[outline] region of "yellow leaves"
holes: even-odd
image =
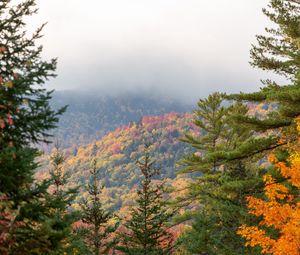
[[[27,99],[23,99],[22,101],[24,105],[28,105],[29,104],[29,100]]]
[[[277,255],[300,255],[300,205],[299,196],[295,197],[289,194],[289,189],[281,183],[279,183],[270,175],[265,175],[264,178],[266,200],[259,199],[254,197],[248,197],[247,199],[248,207],[251,213],[257,216],[262,216],[263,220],[259,223],[269,227],[274,226],[279,232],[279,237],[275,240],[271,239],[264,231],[257,227],[241,226],[237,232],[247,240],[246,245],[253,247],[259,245],[262,249],[262,253]],[[269,156],[269,160],[274,164],[277,169],[287,180],[290,184],[296,188],[300,188],[300,154],[299,149],[295,150],[296,147],[292,147],[295,151],[291,153],[288,162],[279,162],[275,155],[273,154]],[[300,121],[298,118],[297,123],[297,130],[300,134]]]
[[[290,160],[291,167],[288,167],[284,164],[279,164],[278,167],[279,168],[281,173],[285,178],[289,179],[289,182],[294,186],[300,188],[300,153],[298,152],[296,152],[291,155]]]
[[[32,61],[31,60],[27,60],[25,63],[26,68],[27,67],[31,67],[32,65]]]
[[[286,198],[287,198],[288,190],[284,185],[276,183],[272,176],[268,175],[266,175],[263,177],[265,184],[265,189],[264,187],[265,193],[265,194],[271,202],[272,201],[276,201],[276,199],[282,200]]]
[[[265,232],[257,227],[249,227],[245,225],[241,226],[238,230],[237,233],[242,236],[246,239],[246,246],[252,246],[250,247],[259,246],[262,248],[262,254],[285,255],[299,255],[299,239],[300,233],[299,235],[300,230],[299,225],[292,224],[292,226],[288,226],[285,230],[287,231],[282,231],[283,234],[277,239],[273,239],[268,236]],[[299,218],[298,221],[299,223]]]
[[[259,199],[251,196],[247,198],[248,208],[250,209],[250,213],[256,216],[262,216],[263,218],[259,225],[272,226],[279,231],[279,237],[275,240],[271,239],[265,232],[257,227],[241,226],[237,232],[247,240],[246,245],[249,246],[260,246],[262,249],[262,253],[277,255],[300,255],[300,202],[296,203],[294,199],[300,199],[289,194],[289,189],[281,183],[279,183],[270,175],[265,175],[263,178],[265,185],[265,194],[267,198],[266,200]],[[275,165],[277,169],[290,183],[293,187],[300,188],[300,156],[299,152],[295,152],[290,156],[288,164],[278,161],[273,154],[269,158]]]
[[[250,227],[245,225],[240,227],[237,233],[246,239],[246,245],[251,247],[258,246],[262,247],[262,253],[266,254],[281,255],[300,255],[300,208],[299,195],[295,197],[289,194],[289,189],[281,183],[279,183],[270,175],[266,175],[263,177],[265,185],[264,191],[267,198],[266,200],[259,199],[254,197],[247,197],[248,208],[250,209],[250,213],[263,218],[260,224],[269,227],[273,226],[277,229],[279,234],[277,239],[272,239],[262,230],[258,227]],[[289,158],[288,162],[279,162],[275,155],[271,154],[269,157],[269,161],[273,163],[277,169],[287,180],[292,186],[299,189],[300,187],[300,157],[299,144],[295,147],[290,147],[290,150],[294,150]],[[300,120],[299,117],[296,121],[298,134],[300,134]]]
[[[257,227],[247,227],[245,224],[238,229],[237,233],[242,236],[247,240],[246,242],[246,246],[249,246],[254,247],[258,245],[261,246],[262,250],[262,253],[271,253],[272,247],[275,243],[275,240],[274,240],[269,237],[267,237],[265,231],[262,230]]]
[[[4,82],[3,86],[7,88],[13,88],[13,82],[11,81],[7,81],[5,82]]]
[[[297,131],[299,135],[300,133],[300,118],[298,118],[300,117],[296,118],[295,122],[296,120]]]

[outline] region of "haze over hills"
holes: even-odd
[[[62,147],[66,148],[75,145],[81,145],[89,143],[104,136],[107,132],[112,131],[121,126],[126,125],[131,122],[139,122],[143,116],[156,115],[156,116],[172,112],[183,113],[192,111],[196,107],[192,104],[186,104],[176,99],[168,98],[165,96],[153,93],[143,94],[145,93],[126,93],[111,95],[101,95],[100,93],[67,91],[55,91],[51,104],[55,109],[59,108],[65,105],[69,105],[67,111],[61,116],[58,129],[54,132],[56,140],[60,141]]]
[[[59,91],[55,92],[51,104],[55,109],[68,105],[68,109],[60,118],[59,126],[54,132],[54,140],[59,142],[60,147],[64,149],[66,157],[65,171],[69,174],[69,185],[79,185],[83,187],[89,178],[90,164],[92,160],[91,152],[96,148],[97,166],[101,169],[99,178],[105,187],[103,197],[105,204],[113,210],[124,208],[130,204],[130,193],[140,181],[141,175],[135,164],[136,160],[141,158],[145,143],[151,144],[150,152],[158,167],[163,166],[160,177],[168,180],[169,185],[182,185],[189,180],[184,177],[176,178],[176,172],[180,169],[176,162],[193,150],[187,145],[179,141],[188,131],[195,132],[195,127],[192,123],[192,111],[196,105],[189,105],[178,100],[154,93],[148,95],[144,93],[123,93],[112,95],[104,95],[72,91]],[[41,157],[43,167],[36,173],[39,179],[45,178],[50,168],[49,153]],[[86,195],[86,191],[82,188],[78,200]]]

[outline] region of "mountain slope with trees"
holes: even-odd
[[[193,108],[193,104],[186,104],[178,100],[169,98],[161,94],[145,93],[126,93],[110,95],[110,96],[87,92],[63,91],[59,91],[54,93],[51,103],[54,109],[58,109],[64,105],[68,105],[68,109],[60,120],[58,129],[54,131],[57,140],[61,141],[61,146],[65,148],[74,145],[81,145],[93,142],[93,140],[102,138],[105,134],[121,126],[127,125],[130,122],[135,122],[140,121],[143,116],[154,115],[160,115],[172,112],[182,113],[191,111]]]
[[[265,70],[269,70],[288,78],[289,85],[280,85],[271,81],[265,81],[264,86],[259,92],[227,96],[217,92],[198,102],[198,108],[193,114],[172,112],[164,115],[142,117],[106,134],[95,140],[93,129],[104,131],[95,124],[107,123],[104,115],[91,111],[87,119],[81,119],[79,113],[66,120],[72,138],[83,128],[83,141],[76,139],[78,144],[85,141],[85,136],[94,141],[85,145],[73,146],[63,151],[57,146],[52,156],[39,158],[40,154],[35,145],[50,142],[50,131],[57,126],[59,116],[65,111],[65,107],[52,109],[49,104],[52,96],[42,85],[50,78],[55,76],[56,60],[45,61],[41,58],[43,49],[35,43],[41,36],[43,25],[28,37],[25,18],[37,13],[35,0],[22,0],[19,4],[11,0],[0,2],[0,52],[1,56],[0,85],[0,253],[6,255],[44,254],[48,255],[99,254],[104,247],[107,255],[119,248],[125,254],[199,254],[234,255],[251,254],[300,255],[300,213],[299,209],[300,157],[300,95],[299,91],[300,73],[300,0],[270,0],[268,8],[262,11],[277,25],[277,29],[266,29],[268,36],[257,36],[258,44],[251,49],[252,65]],[[129,113],[142,112],[140,107],[133,111],[125,103],[113,108],[117,98],[108,97],[111,120],[124,120]],[[169,212],[192,223],[182,236],[182,231],[170,232],[173,221],[169,217]],[[97,103],[91,96],[85,104],[97,110]],[[113,215],[110,211],[119,210],[112,223],[105,215]],[[179,158],[183,168],[180,175],[176,177],[177,165]],[[118,239],[106,239],[106,233],[117,234]],[[263,103],[263,111],[254,110],[258,102]],[[65,139],[70,143],[73,139],[58,135],[57,139]],[[263,165],[268,155],[270,163]],[[165,192],[165,185],[173,194]],[[147,112],[151,107],[142,108]],[[228,99],[235,100],[230,105]],[[102,235],[104,243],[99,242]]]
[[[101,139],[89,144],[81,146],[74,146],[65,150],[66,159],[65,170],[69,176],[69,185],[80,185],[84,186],[89,180],[90,156],[93,153],[97,162],[98,176],[99,180],[104,184],[103,195],[108,205],[114,209],[118,209],[125,204],[128,197],[124,196],[130,192],[130,190],[135,188],[142,176],[136,167],[135,162],[141,158],[145,142],[151,144],[149,148],[149,152],[152,157],[156,159],[158,166],[162,166],[161,173],[162,178],[174,179],[179,168],[176,163],[181,157],[181,156],[191,152],[192,148],[180,142],[179,139],[183,137],[186,132],[195,132],[195,127],[192,123],[192,114],[188,113],[183,114],[177,113],[169,113],[169,114],[158,116],[148,116],[144,117],[138,122],[132,122],[109,133]],[[37,174],[38,179],[46,178],[48,171],[47,166],[41,169]],[[44,156],[44,165],[47,165],[47,156]],[[83,198],[88,194],[82,191]]]
[[[142,157],[142,153],[145,143],[151,144],[149,150],[151,157],[155,158],[158,165],[162,167],[161,172],[161,178],[167,178],[170,182],[186,184],[186,176],[192,176],[192,174],[177,176],[177,172],[183,168],[176,163],[182,159],[183,155],[190,155],[195,149],[191,146],[180,141],[188,133],[197,137],[205,136],[205,130],[202,130],[193,123],[194,113],[180,113],[172,112],[163,115],[153,116],[145,116],[136,122],[130,122],[123,126],[117,128],[113,131],[108,133],[101,138],[84,145],[76,144],[64,150],[66,158],[65,170],[70,177],[69,181],[69,185],[84,185],[88,182],[91,157],[93,154],[97,162],[98,179],[104,184],[103,197],[110,208],[116,210],[127,204],[129,197],[124,195],[128,193],[136,187],[142,177],[135,165],[135,161]],[[268,111],[265,104],[249,106],[249,114],[264,115]],[[37,174],[39,179],[45,178],[49,170],[48,158],[47,154],[42,157],[43,166]],[[85,191],[80,192],[85,196]]]

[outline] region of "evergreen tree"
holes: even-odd
[[[209,96],[210,100],[200,100],[201,107],[196,113],[197,117],[196,125],[199,117],[201,118],[200,133],[203,127],[221,127],[213,151],[211,146],[207,146],[207,141],[206,137],[211,137],[216,133],[214,129],[210,129],[203,138],[188,136],[190,139],[184,139],[185,142],[192,145],[197,151],[191,156],[181,162],[185,167],[182,172],[186,173],[198,171],[204,174],[190,185],[188,200],[199,201],[199,207],[193,219],[193,228],[182,236],[180,241],[190,253],[209,254],[246,254],[259,254],[254,251],[243,249],[243,240],[235,233],[241,222],[248,222],[252,218],[247,216],[247,211],[245,198],[249,193],[261,191],[262,187],[257,169],[250,164],[245,160],[229,160],[226,155],[227,151],[233,150],[253,133],[248,127],[237,124],[231,117],[236,114],[246,114],[248,110],[243,104],[239,103],[226,107],[222,107],[222,96],[213,97]],[[222,112],[221,125],[218,125],[220,118],[202,118],[207,115],[207,109],[211,109],[211,105],[217,105],[216,112]],[[204,173],[201,169],[205,169]]]
[[[67,188],[68,178],[63,168],[63,165],[65,160],[63,152],[57,147],[51,157],[52,169],[50,172],[51,177],[48,197],[46,206],[50,209],[46,214],[48,219],[43,226],[44,231],[48,234],[48,239],[51,243],[51,247],[52,251],[48,254],[54,255],[65,254],[74,254],[88,251],[81,240],[82,236],[77,232],[73,226],[75,222],[80,220],[81,216],[79,212],[70,207],[74,201],[78,193],[78,187],[72,188]]]
[[[262,192],[261,182],[258,178],[260,174],[247,163],[256,162],[260,159],[269,151],[295,140],[295,118],[300,115],[299,101],[300,97],[299,88],[299,47],[300,23],[299,18],[300,2],[293,0],[271,0],[269,8],[262,10],[270,19],[278,25],[278,29],[267,29],[268,36],[258,36],[258,45],[253,47],[251,54],[253,66],[266,70],[272,71],[287,78],[289,85],[281,86],[269,80],[263,82],[266,87],[255,93],[232,95],[225,98],[241,101],[247,101],[271,103],[277,103],[277,109],[269,113],[266,118],[248,116],[246,110],[231,113],[230,122],[227,127],[229,131],[228,141],[219,141],[224,144],[224,149],[211,153],[206,153],[205,157],[200,160],[194,162],[195,164],[204,165],[215,162],[223,167],[222,172],[211,175],[206,174],[199,178],[199,183],[192,184],[191,193],[192,198],[199,196],[203,208],[195,220],[193,229],[184,236],[183,240],[190,245],[190,252],[204,252],[210,254],[249,254],[259,252],[254,250],[244,251],[241,246],[242,242],[232,234],[233,240],[230,236],[236,229],[236,222],[249,222],[249,218],[245,214],[245,199],[247,195]],[[189,172],[188,165],[193,168],[193,161],[182,161],[188,164],[184,172]],[[277,128],[276,132],[265,132]],[[235,146],[225,145],[233,142]],[[265,134],[258,137],[258,133]],[[251,225],[256,224],[252,221]],[[240,135],[245,131],[244,135]]]
[[[35,1],[31,0],[24,1],[16,6],[12,6],[11,1],[7,0],[0,2],[0,53],[1,57],[0,82],[0,149],[1,155],[0,192],[12,197],[17,204],[19,200],[23,200],[22,195],[24,185],[32,182],[33,176],[33,172],[37,165],[32,160],[37,154],[37,150],[30,148],[31,143],[48,142],[49,130],[55,127],[58,120],[58,116],[63,109],[57,112],[53,111],[48,104],[51,97],[51,92],[47,92],[42,86],[47,79],[54,76],[54,72],[56,67],[56,60],[52,60],[48,62],[41,60],[42,47],[37,47],[36,42],[41,36],[40,34],[43,26],[36,31],[31,37],[26,37],[24,18],[37,12],[35,5]]]
[[[39,153],[32,145],[39,142],[49,142],[49,130],[55,127],[59,116],[64,110],[55,111],[50,108],[49,103],[51,92],[46,91],[43,86],[44,82],[50,78],[55,76],[56,60],[45,61],[41,60],[42,47],[36,45],[38,40],[41,36],[42,26],[30,37],[26,31],[26,24],[24,20],[37,12],[34,0],[25,0],[16,5],[10,0],[5,0],[0,2],[0,230],[1,254],[47,254],[51,249],[47,234],[41,231],[41,227],[45,222],[44,213],[48,210],[45,206],[49,182],[34,183],[34,173],[38,165],[35,160]]]
[[[237,115],[236,120],[241,123],[246,124],[258,132],[264,132],[276,129],[276,132],[268,133],[272,135],[247,139],[234,153],[235,158],[249,157],[258,153],[264,153],[269,150],[276,148],[286,143],[294,141],[294,135],[280,141],[280,133],[290,132],[295,133],[295,118],[300,115],[300,52],[299,48],[300,32],[300,2],[295,0],[270,0],[269,8],[263,9],[264,14],[273,22],[276,24],[276,28],[266,29],[269,35],[261,35],[257,36],[257,45],[254,45],[251,51],[252,66],[259,68],[263,70],[271,71],[286,78],[288,84],[282,85],[270,80],[263,81],[264,87],[258,92],[248,94],[244,93],[228,96],[229,99],[250,101],[258,103],[263,102],[269,104],[275,102],[278,106],[276,110],[269,113],[266,118],[251,117],[246,115]]]
[[[8,254],[42,254],[49,255],[70,254],[82,253],[87,251],[85,246],[81,240],[81,236],[73,229],[73,225],[80,217],[79,213],[69,207],[77,195],[77,188],[66,189],[67,179],[63,169],[64,155],[60,150],[56,149],[51,158],[52,168],[50,172],[50,178],[47,182],[47,190],[40,193],[38,199],[34,200],[35,204],[24,207],[16,219],[19,225],[13,230],[14,239]],[[32,214],[31,218],[35,220],[34,225],[25,218],[22,217],[26,209],[26,214]]]
[[[224,119],[228,110],[222,105],[224,95],[219,93],[214,93],[209,95],[207,99],[200,99],[198,103],[198,109],[194,111],[194,112],[197,117],[193,123],[202,130],[198,137],[193,137],[192,135],[186,134],[184,139],[181,140],[184,142],[190,144],[196,149],[198,153],[196,155],[195,153],[187,157],[180,162],[186,167],[184,170],[190,172],[195,171],[208,172],[217,170],[217,163],[215,159],[209,162],[203,162],[203,154],[206,154],[216,152],[218,148],[219,141],[223,135],[224,137],[225,125]]]
[[[91,253],[95,255],[104,254],[108,254],[108,252],[111,247],[113,240],[108,240],[110,236],[117,228],[117,224],[113,225],[110,225],[109,220],[112,220],[112,215],[104,209],[100,199],[103,187],[99,184],[98,177],[99,170],[97,168],[97,161],[95,158],[92,162],[92,168],[90,172],[91,177],[90,182],[86,188],[88,192],[89,196],[84,200],[81,206],[82,216],[82,222],[87,224],[87,232],[85,236],[86,243],[90,248]]]
[[[136,162],[143,175],[143,179],[141,183],[141,187],[138,190],[137,208],[131,208],[131,217],[124,225],[124,231],[119,234],[119,245],[116,249],[130,255],[148,255],[171,254],[173,249],[173,237],[168,231],[168,227],[167,225],[174,213],[168,211],[163,202],[163,183],[154,185],[153,183],[153,178],[159,174],[159,169],[154,167],[154,161],[152,161],[146,147],[146,150],[142,160]]]

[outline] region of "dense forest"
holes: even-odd
[[[7,255],[113,254],[148,255],[180,254],[225,255],[263,254],[286,255],[300,255],[300,203],[299,199],[300,177],[300,71],[300,2],[296,0],[271,0],[263,12],[276,28],[267,28],[265,35],[259,35],[250,52],[252,66],[282,76],[286,83],[280,84],[271,80],[264,80],[261,90],[251,93],[230,94],[215,92],[199,100],[192,113],[183,113],[191,106],[144,97],[139,99],[132,97],[124,103],[114,98],[89,97],[81,101],[74,95],[61,96],[45,89],[45,82],[56,76],[57,59],[43,60],[43,48],[37,44],[42,35],[44,24],[31,35],[27,34],[26,19],[38,12],[35,0],[23,0],[18,3],[10,0],[0,2],[0,254]],[[40,149],[48,145],[48,153],[43,153]],[[70,113],[65,105],[70,97]]]
[[[89,144],[76,147],[74,146],[63,150],[65,158],[65,171],[70,177],[68,181],[70,186],[77,184],[84,185],[89,179],[90,162],[95,158],[97,159],[97,168],[99,172],[97,176],[105,188],[103,191],[103,199],[107,201],[107,206],[112,206],[114,210],[119,209],[124,204],[132,203],[131,198],[133,191],[141,180],[142,174],[136,168],[135,162],[142,159],[144,146],[147,142],[151,144],[148,149],[149,154],[155,159],[157,166],[161,166],[161,172],[158,179],[167,179],[170,181],[176,178],[176,173],[180,168],[177,164],[182,155],[191,153],[193,149],[178,140],[187,132],[195,133],[195,127],[192,123],[192,114],[169,113],[165,115],[144,117],[138,122],[132,122],[127,125],[108,133],[104,137]],[[42,166],[36,174],[36,179],[45,179],[51,169],[50,159],[47,154],[40,158]],[[79,199],[87,195],[86,190],[80,193]]]
[[[93,142],[96,139],[102,138],[107,132],[112,131],[131,122],[136,122],[141,120],[143,116],[166,114],[172,112],[184,113],[189,112],[193,109],[193,105],[180,102],[181,101],[173,99],[157,94],[148,95],[141,93],[123,93],[119,95],[104,96],[100,94],[95,94],[82,91],[59,91],[54,93],[51,101],[51,105],[54,109],[58,109],[68,104],[68,110],[64,113],[64,117],[60,119],[58,127],[55,131],[55,139],[60,140],[62,148],[69,147],[73,145],[81,145]]]

